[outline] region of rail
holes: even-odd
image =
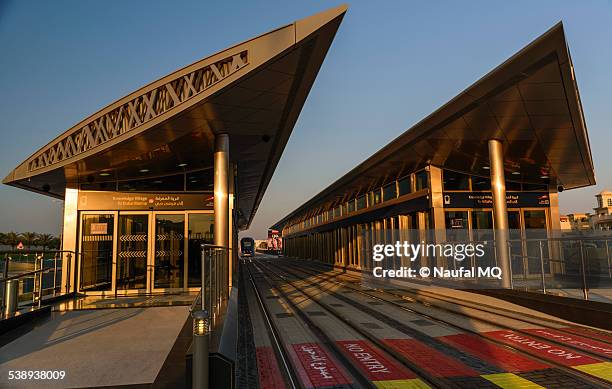
[[[62,278],[66,282],[64,291],[70,289],[70,267],[72,259],[76,256],[75,251],[61,250],[46,250],[44,251],[18,251],[4,252],[0,260],[3,275],[0,279],[0,289],[2,293],[2,300],[1,304],[2,312],[4,318],[14,313],[7,311],[8,301],[13,299],[15,303],[10,309],[19,309],[24,306],[35,306],[41,307],[45,297],[58,297],[62,290]],[[63,277],[64,268],[68,274]]]
[[[511,229],[507,243],[507,248],[513,289],[560,295],[588,300],[612,302],[612,235],[586,236],[555,236],[548,230],[533,230],[528,232],[534,237],[511,238],[520,234]],[[463,252],[460,257],[443,253],[434,248],[414,261],[405,256],[397,255],[385,256],[382,262],[373,262],[371,251],[364,248],[380,243],[394,243],[399,235],[395,230],[382,235],[391,239],[372,239],[370,244],[356,250],[360,253],[365,253],[365,263],[375,266],[383,266],[388,269],[403,267],[407,267],[417,270],[422,267],[429,267],[433,274],[434,267],[455,271],[452,276],[444,278],[453,282],[460,281],[477,287],[496,288],[500,279],[491,273],[466,275],[465,270],[499,267],[497,244],[494,230],[471,230],[469,235],[467,230],[447,230],[445,236],[454,238],[441,241],[436,240],[436,231],[431,230],[430,234],[420,242],[427,247],[431,245],[439,248],[447,245],[460,246],[481,245],[483,255],[476,255],[473,249],[470,253]],[[488,239],[470,239],[471,236],[486,236]],[[367,235],[362,241],[368,240]]]

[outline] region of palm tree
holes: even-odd
[[[14,250],[17,245],[20,241],[21,237],[20,234],[19,234],[12,231],[6,234],[5,235],[5,243],[10,246]]]
[[[61,239],[57,237],[53,237],[53,238],[50,244],[49,245],[50,248],[53,249],[59,250],[61,245]]]
[[[49,234],[38,234],[38,236],[36,240],[36,245],[38,246],[42,246],[43,249],[46,249],[52,246],[53,242],[55,238],[53,235]]]
[[[38,234],[34,232],[25,232],[21,234],[23,241],[24,245],[29,249],[32,245],[36,244],[37,238],[38,238]]]

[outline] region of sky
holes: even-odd
[[[612,187],[610,119],[612,83],[609,66],[612,61],[612,1],[353,1],[310,93],[253,222],[246,234],[260,239],[266,236],[267,228],[422,119],[562,19],[570,47],[590,138],[598,185],[564,192],[560,196],[561,213],[591,211],[595,204],[594,194]],[[132,91],[179,68],[246,39],[339,4],[331,1],[150,1],[80,1],[36,1],[0,0],[0,173],[2,177],[47,142],[87,116]],[[59,233],[61,226],[62,201],[2,185],[0,189],[0,231],[29,231]]]

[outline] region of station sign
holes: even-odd
[[[491,192],[444,192],[443,199],[444,208],[493,208],[493,198]],[[550,207],[550,202],[549,193],[545,192],[506,192],[506,202],[508,208]]]
[[[95,211],[100,210],[212,210],[214,207],[212,193],[144,193],[122,192],[93,192],[83,191],[79,193],[78,210],[91,210]]]

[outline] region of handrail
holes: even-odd
[[[198,294],[194,300],[190,307],[189,312],[193,312],[196,306],[197,304],[198,306],[198,300],[201,299],[202,295],[202,290],[200,287],[200,290]]]
[[[223,249],[228,250],[232,250],[232,248],[228,246],[224,246],[211,244],[203,243],[202,245],[201,243],[201,248],[205,248],[204,249],[208,248]]]
[[[31,254],[64,253],[79,254],[75,251],[71,250],[27,250],[23,249],[25,250],[12,250],[0,251],[0,254],[8,255],[13,254],[23,254],[27,255]]]
[[[46,267],[48,268],[39,269],[23,273],[5,278],[0,278],[0,283],[6,282],[7,281],[16,279],[24,277],[31,275],[34,275],[43,272],[47,272],[56,269],[53,267]]]

